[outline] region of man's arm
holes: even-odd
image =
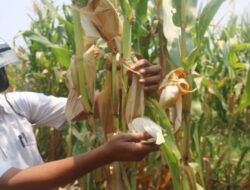
[[[121,134],[114,137],[109,141],[101,146],[93,150],[83,154],[77,156],[64,159],[43,164],[39,165],[23,170],[12,168],[5,172],[0,179],[0,189],[11,190],[17,190],[21,189],[30,190],[40,190],[49,189],[65,185],[95,169],[110,163],[114,161],[138,161],[142,159],[145,155],[153,151],[158,150],[159,146],[155,145],[151,145],[141,144],[140,141],[149,138],[147,134]]]

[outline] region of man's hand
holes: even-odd
[[[114,161],[138,161],[142,160],[145,156],[151,152],[159,150],[159,146],[154,144],[143,144],[139,142],[142,140],[146,140],[151,137],[151,136],[146,133],[126,133],[128,134],[123,133],[115,136],[110,139],[107,143],[103,145],[103,150],[107,156],[108,157],[110,158],[111,162]]]
[[[148,61],[146,59],[142,59],[138,61],[130,68],[136,71],[138,71],[143,75],[143,79],[139,79],[139,83],[144,84],[144,90],[146,94],[146,95],[150,95],[154,92],[157,91],[159,83],[161,80],[161,74],[160,76],[161,66],[159,65],[153,65]],[[129,70],[128,69],[127,73],[130,78],[132,76],[132,72]]]

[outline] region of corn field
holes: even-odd
[[[35,15],[31,22],[30,30],[19,32],[15,37],[24,39],[26,47],[16,47],[18,55],[23,62],[22,67],[10,67],[10,80],[13,90],[23,90],[42,92],[48,95],[68,97],[66,110],[67,126],[60,131],[49,128],[34,128],[42,156],[46,162],[89,151],[99,146],[115,134],[122,132],[136,131],[136,122],[142,123],[152,122],[152,126],[162,127],[153,138],[161,147],[159,151],[149,154],[142,162],[124,163],[116,162],[89,173],[72,184],[68,185],[65,189],[106,190],[219,190],[249,189],[250,185],[250,78],[250,15],[246,12],[241,19],[232,14],[225,28],[210,24],[212,20],[225,0],[211,0],[198,12],[197,0],[72,0],[72,5],[63,5],[55,6],[53,0],[41,0],[41,4],[33,0]],[[125,74],[136,61],[143,58],[148,60],[153,64],[160,64],[162,81],[157,92],[150,96],[145,96],[142,85],[137,82],[141,76],[139,72],[132,71],[132,79]],[[82,112],[88,113],[86,120],[73,122]],[[102,97],[95,105],[95,97],[99,93]],[[95,117],[94,109],[98,109],[99,117]]]

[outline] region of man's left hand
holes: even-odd
[[[161,66],[159,65],[153,65],[148,61],[145,59],[140,59],[142,60],[138,60],[135,64],[131,66],[131,69],[138,71],[142,74],[143,78],[139,79],[139,83],[144,84],[144,91],[147,96],[151,95],[153,93],[158,90],[159,83],[161,80],[161,76],[160,74],[161,70]],[[132,77],[132,73],[129,69],[127,72],[127,73],[129,77]]]

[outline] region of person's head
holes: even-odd
[[[5,41],[0,38],[0,92],[3,92],[9,87],[9,83],[7,75],[5,70],[5,66],[7,66],[9,64],[15,64],[20,63],[19,59],[17,58],[15,54],[11,49]]]

